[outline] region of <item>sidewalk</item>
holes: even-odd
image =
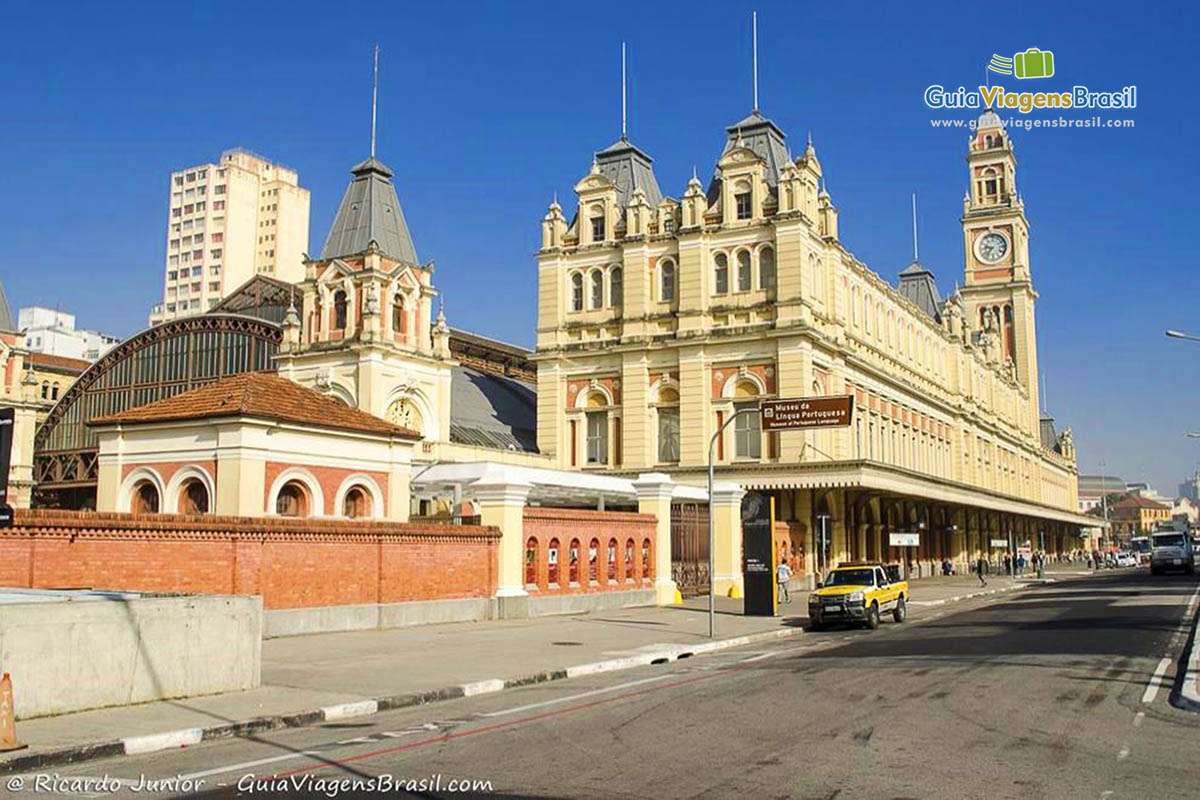
[[[795,591],[778,618],[742,617],[742,601],[717,598],[716,641],[708,640],[707,597],[694,598],[677,607],[621,609],[603,613],[300,636],[265,640],[262,652],[262,687],[249,691],[104,709],[17,722],[17,736],[29,749],[0,755],[0,772],[34,769],[58,763],[193,744],[208,739],[307,724],[504,689],[525,684],[638,666],[658,661],[801,634],[807,621],[807,591]],[[976,578],[964,576],[913,581],[913,605],[918,607],[1024,587],[1031,579],[989,578],[989,587],[982,591]]]

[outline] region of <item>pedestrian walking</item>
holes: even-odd
[[[779,602],[790,604],[791,601],[790,596],[789,584],[792,573],[791,569],[786,562],[781,562],[777,567],[776,574],[778,589],[778,594]]]
[[[984,559],[981,557],[977,560],[976,569],[981,586],[987,587],[987,582],[985,576],[986,564]]]

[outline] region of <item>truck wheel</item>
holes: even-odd
[[[875,630],[879,627],[880,621],[878,605],[876,602],[873,602],[867,612],[865,623],[866,627],[871,630]]]
[[[907,613],[905,597],[900,596],[893,611],[893,618],[896,623],[903,623],[906,619]]]

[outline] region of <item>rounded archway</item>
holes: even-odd
[[[183,482],[179,490],[177,501],[178,513],[188,515],[200,515],[210,513],[210,499],[208,489],[203,482],[196,478],[189,478]]]
[[[157,486],[150,479],[144,479],[137,482],[133,488],[130,510],[135,514],[150,514],[159,512],[160,502],[160,494]]]
[[[293,517],[306,517],[310,515],[311,504],[307,487],[299,481],[293,480],[284,484],[277,493],[275,503],[275,513],[280,516]]]

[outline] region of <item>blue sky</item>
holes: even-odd
[[[244,146],[297,168],[312,197],[311,247],[319,250],[353,165],[369,146],[371,48],[382,46],[378,153],[397,173],[398,189],[421,259],[434,259],[451,324],[522,344],[532,345],[539,221],[556,190],[571,213],[571,186],[586,172],[592,153],[620,135],[619,42],[628,41],[630,138],[652,155],[663,192],[681,196],[693,165],[709,174],[728,126],[750,110],[750,9],[760,12],[760,104],[799,151],[811,129],[840,217],[842,240],[856,255],[889,280],[911,259],[910,192],[919,196],[922,259],[948,291],[962,272],[961,199],[966,184],[964,131],[933,129],[921,96],[929,84],[978,86],[989,58],[1036,46],[1055,52],[1057,75],[1036,88],[1138,86],[1138,109],[1109,115],[1135,119],[1135,129],[1015,131],[1020,187],[1031,222],[1041,361],[1049,407],[1060,426],[1073,425],[1083,471],[1100,468],[1169,491],[1200,462],[1200,442],[1183,436],[1200,428],[1200,346],[1165,340],[1165,327],[1200,330],[1195,310],[1197,165],[1188,144],[1200,115],[1191,76],[1199,16],[1194,4],[1040,3],[658,3],[638,5],[632,19],[614,7],[504,3],[286,3],[8,4],[0,43],[0,277],[14,306],[40,303],[74,311],[81,325],[125,335],[143,327],[150,304],[160,300],[168,176],[173,169],[213,159],[226,147]],[[1007,87],[1025,89],[1034,82],[1005,79]]]

